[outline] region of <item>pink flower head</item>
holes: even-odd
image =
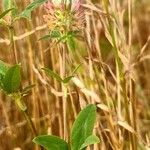
[[[50,1],[48,1],[44,6],[47,13],[54,14],[54,4]]]
[[[76,11],[80,10],[81,6],[82,8],[81,4],[81,0],[74,0],[72,3],[71,11],[72,9],[72,11]]]
[[[64,3],[60,0],[49,0],[45,5],[45,9],[47,14],[43,16],[45,17],[44,18],[47,23],[49,28],[51,29],[58,28],[60,30],[72,30],[70,31],[78,30],[84,27],[85,20],[84,17],[84,10],[81,4],[81,0],[72,0],[72,4],[71,5],[69,0],[66,1],[68,2]]]
[[[46,9],[50,10],[53,9],[54,9],[54,4],[50,1],[48,1],[45,5]]]

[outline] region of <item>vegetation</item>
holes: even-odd
[[[44,149],[53,150],[110,150],[146,150],[150,149],[150,132],[149,128],[150,118],[150,104],[149,64],[150,32],[149,28],[150,4],[149,0],[93,0],[89,1],[85,0],[36,0],[32,1],[28,0],[2,0],[0,4],[0,108],[0,150],[40,150]]]

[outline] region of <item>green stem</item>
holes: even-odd
[[[27,122],[35,137],[36,135],[37,137],[37,133],[34,125],[32,120],[27,111],[27,109],[26,105],[22,100],[21,94],[20,93],[16,93],[12,95],[13,99],[14,99],[17,106],[21,111],[24,115]]]
[[[28,113],[27,110],[26,111],[22,111],[28,123],[28,124],[30,127],[35,137],[36,135],[37,137],[37,132],[34,125],[32,120],[31,119],[31,118]]]
[[[14,40],[14,30],[13,26],[9,26],[9,30],[10,42],[10,47],[13,52],[14,57],[15,61],[15,63],[18,63],[17,52]]]

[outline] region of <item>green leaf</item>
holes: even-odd
[[[43,40],[47,40],[51,39],[51,35],[49,34],[47,35],[45,35],[38,39],[38,41]]]
[[[15,0],[14,1],[12,6],[14,9],[11,14],[13,18],[14,19],[18,14],[18,10]]]
[[[33,139],[33,142],[42,146],[48,150],[68,150],[68,146],[67,142],[66,142],[58,137],[57,136],[47,135],[42,135],[40,136],[39,136]]]
[[[66,42],[68,35],[65,34],[63,35],[62,36],[58,38],[58,43],[61,42]]]
[[[29,85],[24,88],[21,93],[24,97],[25,96],[31,91],[34,86],[35,88],[35,84],[31,84],[33,85]]]
[[[99,138],[97,136],[93,135],[92,135],[88,137],[87,138],[83,144],[81,146],[79,150],[81,150],[85,148],[90,145],[95,144],[100,142]]]
[[[6,73],[9,68],[8,64],[7,64],[0,60],[0,88],[2,88],[2,80],[4,77]]]
[[[21,80],[20,69],[20,65],[18,64],[16,65],[15,65],[9,68],[6,73],[2,81],[3,86],[3,90],[7,92],[8,93],[12,93],[17,91],[20,85]]]
[[[76,31],[71,31],[67,32],[62,35],[58,38],[58,43],[61,42],[67,42],[67,43],[70,49],[71,48],[73,50],[75,50],[75,43],[74,38],[78,32]]]
[[[76,73],[76,71],[80,68],[82,64],[80,64],[73,70],[72,75]]]
[[[0,75],[3,76],[4,76],[9,68],[8,64],[7,64],[4,62],[0,60]]]
[[[92,104],[89,105],[80,112],[78,116],[73,125],[71,135],[71,142],[72,150],[79,150],[80,148],[87,138],[88,137],[91,135],[93,130],[96,117],[96,106]]]
[[[69,31],[67,34],[74,37],[79,33],[81,33],[77,30],[73,31]]]
[[[6,10],[2,13],[0,15],[0,20],[2,18],[11,11],[15,9],[13,8],[9,8],[11,9]]]
[[[51,38],[57,38],[61,37],[61,35],[60,31],[56,30],[52,30],[50,34],[51,36]]]
[[[74,31],[65,32],[67,33],[62,34],[57,30],[53,30],[55,31],[52,31],[55,36],[53,36],[53,38],[57,38],[58,42],[57,40],[57,43],[61,42],[65,43],[63,42],[67,42],[67,45],[69,41],[69,43],[71,47],[71,48],[75,48],[74,36],[76,35],[76,31],[72,32]]]
[[[34,1],[28,5],[25,9],[19,16],[19,18],[24,18],[31,19],[31,12],[38,7],[47,1],[48,0],[36,0]]]
[[[49,33],[51,34],[45,35],[38,40],[49,40],[54,38],[58,38],[61,37],[61,33],[57,30],[53,30]]]
[[[69,77],[64,78],[62,82],[65,84],[66,84],[74,77],[74,73],[78,70],[81,65],[80,63],[74,70],[73,69],[72,75],[68,76]]]
[[[69,48],[71,51],[75,51],[76,47],[75,41],[73,36],[69,36],[68,38],[67,36],[67,44]]]
[[[11,11],[11,14],[13,17],[17,14],[17,6],[16,6],[16,3],[15,0],[3,0],[3,9],[4,11],[7,11],[7,10],[12,9]],[[13,9],[12,9],[13,8]]]
[[[65,78],[64,77],[63,82],[64,84],[68,83],[74,76],[69,76]]]
[[[56,73],[51,70],[52,69],[46,68],[42,68],[48,75],[54,78],[60,82],[63,82],[63,79]]]
[[[3,10],[5,11],[11,8],[12,8],[12,0],[3,0]]]

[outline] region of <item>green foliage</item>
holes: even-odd
[[[72,75],[67,77],[63,79],[56,73],[50,69],[48,68],[42,68],[48,75],[54,78],[58,81],[63,83],[66,84],[71,80],[73,76]]]
[[[63,79],[61,78],[59,74],[55,73],[55,72],[48,68],[42,68],[48,75],[56,79],[56,80],[65,84],[69,83],[70,80],[74,77],[74,73],[78,70],[81,65],[82,64],[79,65],[75,68],[71,74],[71,75],[68,76]]]
[[[56,73],[50,69],[48,68],[42,68],[48,75],[56,79],[57,81],[62,82],[63,82],[63,79]]]
[[[8,11],[6,10],[13,9],[11,10],[11,14],[14,18],[16,16],[17,12],[17,7],[15,1],[16,0],[3,0],[3,11]]]
[[[31,19],[31,12],[38,7],[47,1],[48,0],[36,0],[34,1],[27,6],[24,10],[18,17],[19,18],[24,18]]]
[[[69,48],[71,51],[75,51],[76,46],[74,37],[73,36],[69,36],[67,39],[67,44]]]
[[[29,85],[24,88],[23,89],[21,93],[23,97],[24,96],[28,95],[31,91],[34,86],[35,88],[35,84],[31,84],[33,85]]]
[[[0,60],[0,76],[4,76],[9,68],[8,64],[7,64]]]
[[[69,49],[74,51],[76,47],[75,41],[75,37],[78,32],[76,31],[70,31],[62,34],[58,29],[55,29],[51,31],[50,34],[45,35],[38,40],[49,40],[53,39],[56,40],[57,43],[61,43],[60,42],[64,43],[66,42],[69,48]]]
[[[80,64],[72,71],[72,75],[76,73],[79,68],[80,68],[82,64]]]
[[[43,40],[50,40],[51,39],[51,35],[49,34],[47,35],[45,35],[38,39],[38,41]]]
[[[60,38],[61,36],[61,32],[58,30],[53,30],[50,32],[51,38]]]
[[[69,76],[65,78],[64,78],[62,82],[65,84],[66,84],[75,76]]]
[[[12,0],[3,0],[3,10],[5,11],[11,8],[12,8],[13,2]]]
[[[22,99],[22,95],[23,96],[29,92],[33,86],[33,85],[28,86],[22,90],[22,94],[19,90],[19,88],[21,80],[20,70],[20,66],[21,65],[17,64],[11,67],[7,64],[0,60],[0,88],[4,91],[5,91],[7,95],[9,95],[14,101],[15,99],[15,102],[22,111],[25,111],[27,109],[26,105]]]
[[[78,31],[69,31],[67,34],[66,42],[68,46],[71,51],[75,51],[76,47],[75,39],[76,35],[77,37]]]
[[[22,99],[20,92],[16,93],[14,93],[10,96],[15,100],[15,102],[20,110],[25,111],[27,110],[27,106],[26,105]]]
[[[92,133],[93,130],[96,117],[96,106],[91,104],[89,105],[79,113],[79,114],[73,125],[71,135],[71,140],[72,150],[79,150],[83,144],[84,144],[87,139]]]
[[[79,150],[81,150],[85,148],[90,145],[95,144],[100,142],[100,141],[98,137],[94,135],[91,135],[88,137],[87,138],[83,144],[81,146]]]
[[[44,40],[57,39],[61,37],[61,33],[57,30],[52,30],[50,33],[50,34],[44,36],[39,39],[40,40]]]
[[[9,94],[12,93],[17,92],[18,89],[20,85],[21,80],[20,71],[20,65],[16,64],[18,65],[15,65],[9,68],[5,74],[2,80],[2,86],[3,90]]]
[[[40,136],[39,136],[33,139],[33,142],[42,146],[48,150],[68,150],[68,144],[63,140],[58,137],[50,135],[42,135]]]
[[[7,64],[0,60],[0,88],[2,88],[2,80],[4,77],[6,73],[9,68]]]
[[[68,150],[68,147],[71,147],[71,150],[85,150],[87,146],[91,145],[92,144],[98,143],[100,142],[98,137],[94,135],[92,135],[92,133],[94,126],[96,115],[96,106],[92,104],[90,104],[80,112],[75,121],[73,125],[71,137],[71,145],[69,145],[63,140],[55,136],[47,135],[42,135],[37,137],[33,139],[33,142],[42,146],[48,150]]]
[[[61,36],[58,40],[58,42],[67,42],[68,40],[69,39],[75,37],[77,35],[78,31],[69,31],[67,32],[62,35]]]
[[[15,9],[13,8],[11,8],[6,10],[0,14],[0,19],[4,17],[6,15],[11,11]]]

